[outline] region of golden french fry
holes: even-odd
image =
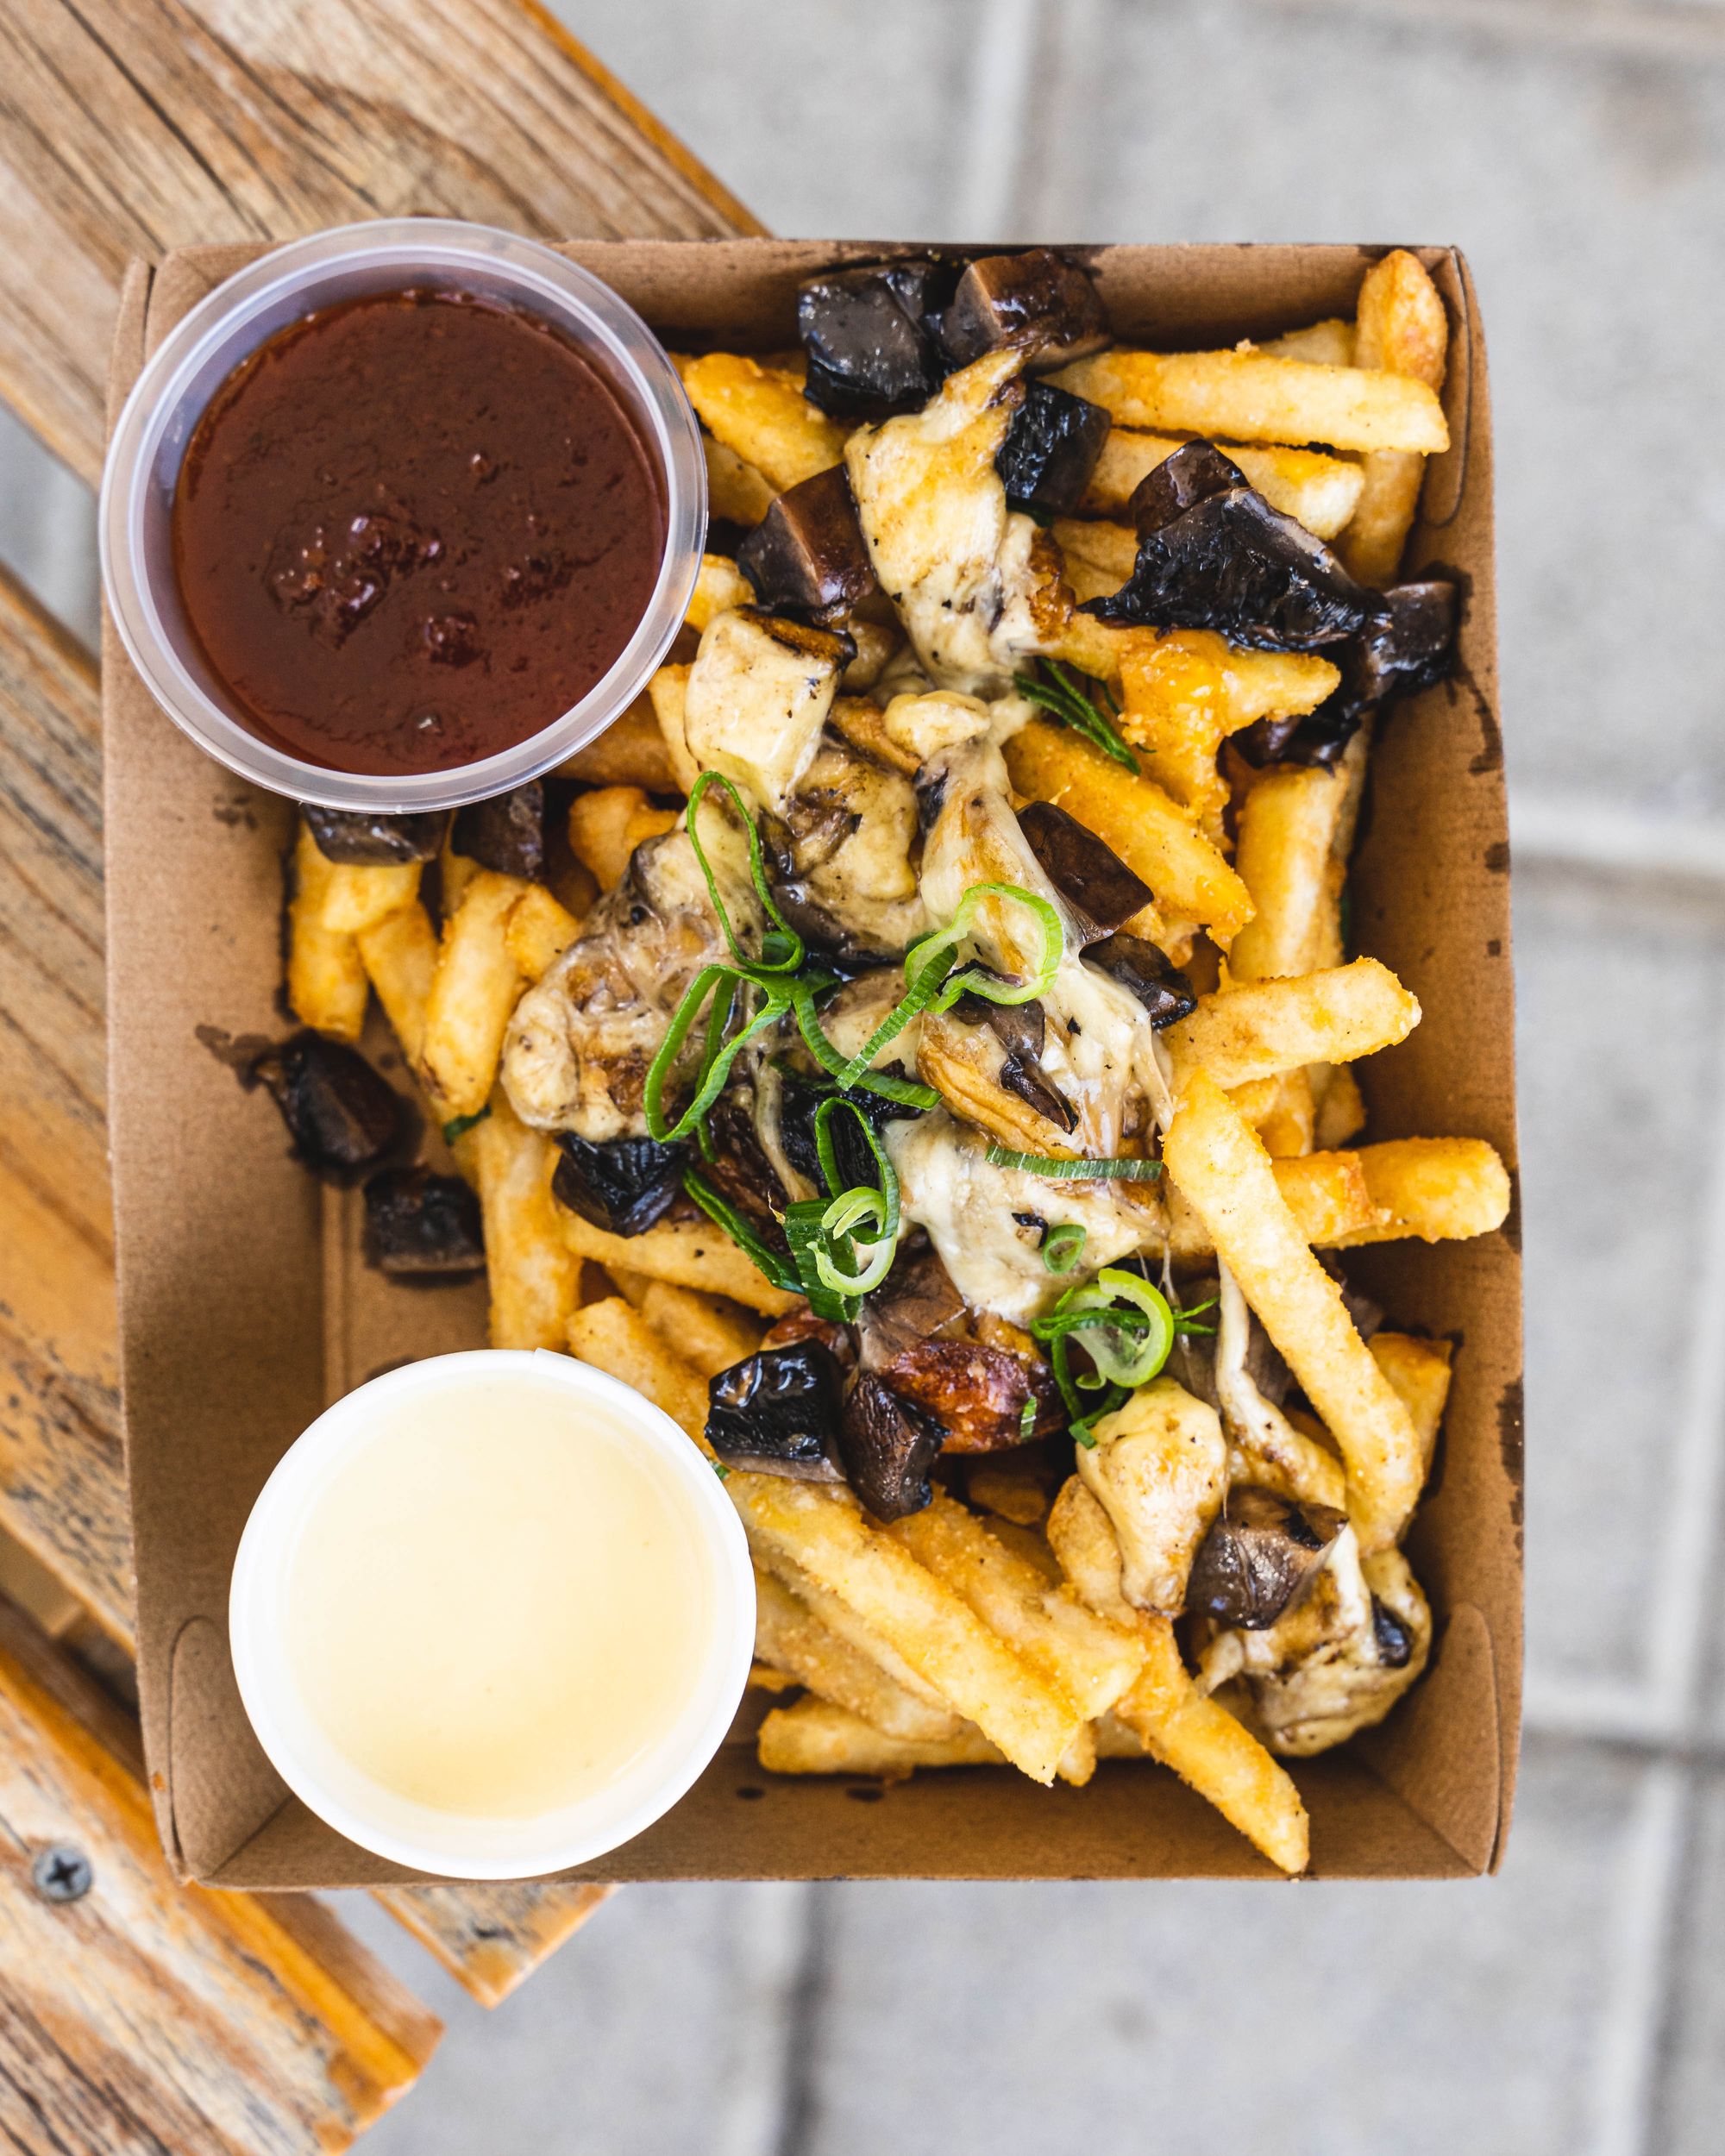
[[[437,961],[438,938],[424,906],[417,900],[363,932],[358,939],[361,958],[410,1069],[420,1073],[426,1013]]]
[[[1173,1062],[1176,1090],[1201,1072],[1226,1090],[1314,1062],[1344,1062],[1376,1052],[1406,1037],[1420,1019],[1419,1003],[1378,961],[1363,957],[1346,966],[1304,975],[1245,983],[1203,998],[1195,1012],[1164,1033]]]
[[[1367,1119],[1364,1103],[1356,1078],[1347,1066],[1311,1066],[1311,1075],[1315,1102],[1313,1143],[1320,1150],[1331,1151],[1346,1146],[1364,1129]]]
[[[688,746],[685,724],[691,665],[672,664],[660,667],[650,679],[647,689],[677,790],[687,795],[694,787],[701,768]]]
[[[1107,407],[1120,423],[1152,430],[1184,430],[1246,442],[1321,443],[1342,450],[1399,449],[1433,452],[1448,448],[1448,431],[1438,398],[1426,384],[1388,373],[1277,357],[1252,350],[1161,354],[1116,347],[1075,363],[1048,378],[1056,384]]]
[[[959,1734],[959,1719],[939,1704],[931,1704],[896,1683],[870,1656],[827,1626],[799,1596],[771,1573],[756,1566],[756,1658],[788,1674],[823,1699],[845,1708],[883,1734],[906,1740],[938,1741]]]
[[[571,849],[594,876],[602,893],[614,888],[621,881],[637,844],[676,828],[677,813],[652,805],[640,788],[615,785],[575,796],[570,805],[567,826]]]
[[[292,893],[288,907],[287,997],[296,1017],[314,1030],[348,1042],[357,1040],[363,1027],[368,996],[368,980],[354,936],[329,930],[323,921],[323,906],[336,865],[325,860],[303,822],[297,838],[292,870]]]
[[[726,1297],[681,1287],[634,1273],[617,1283],[626,1297],[668,1344],[706,1379],[749,1357],[758,1350],[764,1328],[758,1315]]]
[[[800,382],[787,371],[762,367],[752,358],[728,353],[712,353],[681,364],[684,386],[700,420],[714,438],[761,473],[775,494],[842,461],[847,431],[805,398]]]
[[[558,776],[596,786],[626,784],[659,793],[678,792],[679,785],[650,696],[643,693],[600,735],[558,767]]]
[[[853,1713],[824,1699],[809,1697],[766,1714],[757,1733],[757,1758],[763,1771],[784,1774],[846,1774],[898,1782],[917,1769],[1006,1764],[1003,1755],[974,1727],[963,1726],[955,1736],[936,1739],[908,1739],[885,1734]]]
[[[1042,1526],[1051,1505],[1047,1470],[1039,1459],[1026,1459],[1012,1450],[997,1455],[979,1454],[969,1463],[965,1491],[970,1501],[1015,1526],[1030,1529]]]
[[[1354,516],[1364,481],[1359,464],[1312,450],[1220,442],[1223,453],[1243,471],[1251,485],[1276,509],[1293,517],[1321,540],[1332,540]],[[1145,432],[1117,425],[1110,431],[1081,506],[1090,514],[1119,515],[1144,477],[1182,446],[1182,437]]]
[[[1138,547],[1137,535],[1129,525],[1115,522],[1057,519],[1050,529],[1061,553],[1064,576],[1079,602],[1116,592],[1133,573]]]
[[[1272,1160],[1276,1182],[1307,1242],[1315,1247],[1336,1247],[1351,1232],[1378,1224],[1384,1215],[1372,1198],[1357,1155],[1346,1152],[1314,1153]],[[1170,1254],[1176,1262],[1187,1264],[1214,1255],[1208,1228],[1174,1182],[1164,1179]]]
[[[1368,1343],[1371,1354],[1408,1411],[1420,1440],[1423,1474],[1428,1475],[1451,1382],[1451,1343],[1442,1339],[1429,1340],[1404,1334],[1379,1331]]]
[[[1256,1131],[1273,1159],[1308,1155],[1313,1148],[1314,1105],[1307,1067],[1230,1090],[1230,1097]]]
[[[956,1595],[885,1532],[870,1525],[850,1495],[782,1477],[731,1473],[725,1484],[753,1539],[782,1550],[814,1581],[857,1613],[960,1715],[974,1722],[1023,1771],[1039,1783],[1051,1783],[1063,1756],[1083,1725],[1082,1713],[1038,1675]]]
[[[470,857],[456,852],[452,843],[453,823],[449,834],[446,835],[439,856],[439,910],[442,922],[446,924],[458,910],[469,883],[480,871],[480,865]]]
[[[1332,851],[1346,785],[1339,774],[1320,768],[1287,765],[1269,768],[1255,780],[1239,809],[1234,865],[1251,895],[1256,912],[1228,949],[1228,972],[1235,982],[1305,975],[1322,968],[1343,873]]]
[[[1442,388],[1446,370],[1449,327],[1443,300],[1418,259],[1404,250],[1394,250],[1368,271],[1359,295],[1354,363],[1418,380],[1435,393]],[[1396,574],[1417,509],[1425,460],[1417,451],[1387,448],[1372,451],[1362,459],[1363,490],[1356,511],[1339,545],[1350,573],[1369,584],[1387,585]]]
[[[1101,1503],[1076,1474],[1063,1488],[1048,1523],[1050,1542],[1080,1596],[1099,1614],[1135,1628],[1146,1653],[1139,1676],[1113,1710],[1116,1720],[1137,1733],[1152,1756],[1169,1766],[1282,1870],[1294,1875],[1304,1870],[1309,1857],[1309,1823],[1297,1789],[1283,1769],[1239,1721],[1195,1689],[1181,1660],[1170,1620],[1133,1609],[1122,1595],[1120,1551],[1112,1526]]]
[[[953,1733],[959,1722],[940,1692],[917,1672],[891,1645],[842,1599],[813,1579],[795,1560],[788,1550],[755,1531],[744,1519],[756,1568],[770,1574],[833,1635],[882,1672],[901,1691],[940,1719],[941,1733]]]
[[[1245,885],[1220,854],[1159,786],[1133,774],[1078,735],[1039,719],[1027,724],[1004,745],[1011,781],[1020,793],[1059,805],[1108,844],[1156,894],[1156,908],[1164,932],[1182,923],[1201,922],[1220,942],[1230,939],[1251,917],[1251,903]]]
[[[1509,1175],[1495,1149],[1484,1141],[1462,1138],[1414,1138],[1388,1141],[1358,1149],[1354,1153],[1381,1219],[1342,1235],[1339,1247],[1409,1238],[1432,1242],[1472,1238],[1500,1227],[1508,1213],[1511,1195]]]
[[[580,1267],[560,1235],[549,1188],[552,1163],[552,1144],[543,1134],[521,1124],[499,1088],[483,1119],[463,1136],[458,1152],[477,1183],[482,1210],[490,1301],[490,1338],[492,1347],[513,1349],[561,1348],[579,1288]]]
[[[747,1682],[749,1689],[776,1694],[800,1689],[798,1680],[789,1674],[757,1659],[752,1663]]]
[[[686,612],[687,623],[697,631],[704,631],[716,614],[735,608],[756,604],[754,589],[732,560],[725,555],[705,553]]]
[[[614,1273],[618,1268],[731,1299],[770,1317],[780,1317],[798,1306],[800,1299],[773,1286],[724,1232],[706,1221],[662,1221],[635,1236],[624,1238],[599,1228],[567,1208],[558,1207],[559,1221],[567,1245],[576,1257],[594,1261]]]
[[[1212,1079],[1200,1070],[1189,1080],[1164,1140],[1164,1159],[1183,1196],[1204,1220],[1216,1250],[1339,1447],[1348,1474],[1350,1514],[1366,1554],[1395,1545],[1417,1501],[1422,1480],[1420,1443],[1410,1418],[1356,1330],[1338,1286],[1314,1257],[1279,1187],[1272,1164],[1252,1131]]]
[[[1343,317],[1331,317],[1264,342],[1257,347],[1259,351],[1276,357],[1304,360],[1328,366],[1345,367],[1368,363],[1356,358],[1355,324]]]
[[[453,1118],[476,1113],[486,1105],[495,1081],[508,1022],[524,987],[523,978],[508,943],[508,918],[514,906],[530,887],[522,879],[480,868],[467,880],[456,912],[446,918],[426,1012],[421,1058],[433,1085]]]
[[[732,449],[704,431],[701,441],[707,472],[709,509],[712,517],[747,525],[757,523],[765,517],[776,492],[757,467],[747,462]]]
[[[530,983],[538,981],[580,934],[580,921],[543,885],[530,885],[509,912],[505,935],[508,950],[524,980]]]
[[[695,1441],[703,1443],[708,1402],[706,1383],[668,1346],[657,1332],[620,1297],[611,1297],[574,1309],[565,1317],[561,1339],[536,1344],[568,1344],[570,1353],[632,1387],[677,1422]]]
[[[402,863],[331,863],[323,902],[323,925],[332,932],[358,935],[416,899],[423,864],[415,862]]]
[[[963,1599],[977,1616],[1066,1697],[1076,1702],[1087,1722],[1111,1707],[1132,1682],[1142,1663],[1141,1645],[1132,1633],[1096,1616],[1065,1587],[1051,1587],[1038,1568],[992,1532],[984,1522],[951,1499],[938,1494],[930,1506],[894,1523],[889,1531],[916,1558]]]

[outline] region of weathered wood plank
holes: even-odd
[[[357,218],[418,211],[467,216],[543,236],[703,236],[760,229],[749,214],[539,7],[516,0],[36,0],[29,8],[0,10],[0,193],[6,247],[0,250],[0,393],[76,470],[93,479],[101,463],[104,373],[120,280],[128,259],[196,241],[272,240]]]
[[[488,2007],[497,2005],[586,1921],[616,1890],[606,1885],[527,1884],[483,1889],[376,1889],[374,1897],[449,1969],[470,1993]]]
[[[162,1859],[147,1800],[108,1708],[17,1613],[0,1609],[0,2137],[21,2150],[70,2150],[91,2156],[299,2156],[344,2148],[415,2080],[437,2040],[441,2026],[317,1906],[287,1896],[279,1904],[177,1886]],[[88,1889],[70,1900],[47,1899],[35,1873],[38,1860],[58,1847],[90,1867]],[[60,1875],[77,1879],[77,1865],[63,1860]]]

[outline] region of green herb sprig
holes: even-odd
[[[1043,676],[1022,673],[1014,674],[1014,683],[1019,693],[1135,774],[1139,771],[1138,761],[1113,723],[1120,710],[1107,684],[1044,658]]]

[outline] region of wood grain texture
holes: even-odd
[[[105,2156],[299,2156],[344,2148],[416,2079],[441,2034],[438,2024],[318,1906],[292,1896],[273,1902],[177,1886],[157,1846],[152,1811],[108,1708],[19,1616],[0,1614],[0,2139],[16,2149]],[[35,1891],[31,1868],[40,1852],[59,1844],[81,1853],[93,1869],[94,1883],[81,1899],[55,1904]]]
[[[98,708],[94,665],[0,572],[0,1527],[23,1544],[122,1646],[132,1639],[130,1541],[118,1416],[110,1223],[106,1163]],[[572,1934],[605,1896],[591,1885],[392,1889],[384,1902],[480,1999],[495,2004]]]
[[[63,0],[0,9],[0,191],[6,246],[0,253],[0,393],[72,467],[93,480],[102,461],[104,368],[126,260],[191,242],[273,240],[355,219],[417,212],[460,216],[545,237],[699,237],[759,230],[755,220],[541,8],[516,0]]]

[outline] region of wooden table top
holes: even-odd
[[[68,1598],[58,1642],[0,1603],[0,2135],[21,2149],[286,2151],[342,2147],[411,2081],[436,2039],[436,2024],[320,1910],[178,1890],[149,1838],[129,1725],[86,1670],[123,1691],[132,1590],[116,1366],[106,1140],[99,706],[92,659],[13,581],[0,575],[0,1534],[28,1552]],[[0,397],[84,479],[100,473],[107,351],[126,263],[197,241],[271,241],[363,217],[420,212],[467,216],[541,236],[724,236],[762,229],[709,172],[532,0],[9,0],[0,25]],[[585,1918],[601,1890],[555,1887],[394,1890],[380,1897],[484,2000],[499,1999]],[[96,1883],[66,1902],[35,1871],[60,1846],[90,1856]],[[174,2038],[195,2008],[199,2040]]]

